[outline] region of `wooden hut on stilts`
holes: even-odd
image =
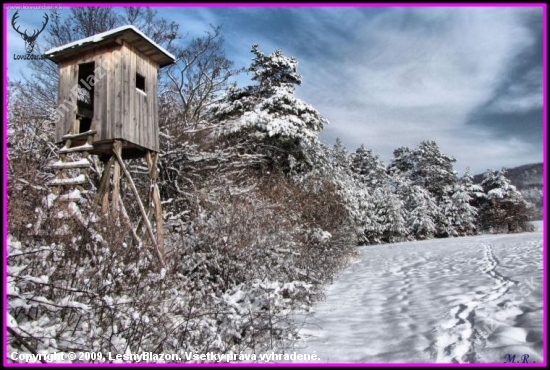
[[[161,202],[157,181],[158,174],[157,167],[159,148],[159,138],[157,92],[158,70],[175,62],[175,58],[133,26],[124,26],[119,28],[76,41],[46,52],[46,57],[59,65],[58,106],[56,113],[56,141],[59,145],[59,161],[51,165],[56,172],[56,178],[49,183],[55,202],[66,201],[75,206],[74,200],[78,198],[83,186],[88,182],[87,173],[91,165],[90,156],[97,156],[105,164],[93,208],[99,207],[113,219],[123,218],[132,229],[132,237],[139,240],[139,232],[143,224],[162,266],[164,262],[164,244]],[[125,159],[146,158],[151,185],[149,198],[143,203],[133,179],[125,164]],[[120,195],[121,183],[124,176],[142,216],[137,228],[130,219]],[[69,160],[68,153],[81,153],[79,160]],[[75,177],[75,169],[79,170]]]

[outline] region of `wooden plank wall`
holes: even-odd
[[[125,70],[123,67],[124,83],[127,87],[123,89],[125,96],[123,101],[128,110],[124,118],[124,123],[122,133],[122,138],[145,148],[157,151],[159,150],[157,109],[157,77],[158,65],[153,61],[146,57],[131,45],[125,42],[123,50],[124,62],[129,61],[129,64]],[[136,87],[136,72],[145,77],[145,94],[139,91]]]
[[[111,75],[116,67],[115,63],[110,62],[113,58],[113,51],[121,49],[121,46],[114,46],[95,51],[90,51],[81,55],[77,58],[59,64],[58,105],[62,104],[67,101],[76,103],[76,97],[71,93],[71,89],[78,84],[78,65],[86,63],[95,62],[94,107],[94,115],[91,129],[97,131],[93,141],[111,139],[111,117],[108,116],[110,96],[114,94],[109,91]],[[65,113],[64,109],[58,108],[60,112],[64,113],[61,120],[56,126],[56,142],[62,142],[62,136],[69,132],[72,124],[76,117],[75,112]],[[86,75],[83,79],[88,82]],[[64,106],[69,106],[66,102]]]
[[[60,117],[59,121],[56,124],[56,142],[61,142],[64,135],[69,133],[74,119],[75,119],[76,103],[76,98],[71,93],[71,88],[76,85],[78,72],[77,68],[75,68],[74,64],[68,63],[64,63],[59,66],[58,106],[57,111]]]
[[[121,107],[122,91],[122,82],[121,71],[123,62],[122,46],[114,47],[109,50],[104,50],[100,56],[102,65],[102,70],[105,76],[102,80],[104,82],[101,88],[101,106],[95,108],[98,112],[98,127],[100,127],[96,136],[96,141],[108,141],[121,138],[121,129],[123,122]]]
[[[105,76],[101,79],[97,78],[100,76],[95,76],[96,80],[96,84],[94,87],[94,117],[91,129],[97,132],[94,139],[99,142],[103,136],[104,137],[106,133],[106,127],[108,123],[106,114],[107,100],[108,99],[107,92],[108,81],[107,80],[107,76]],[[96,66],[101,65],[106,58],[105,54],[99,54],[95,59]]]

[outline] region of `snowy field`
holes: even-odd
[[[542,304],[543,300],[542,223],[538,222],[536,232],[530,233],[442,239],[377,246],[361,247],[359,258],[340,275],[326,291],[326,300],[318,303],[311,314],[306,317],[294,350],[300,353],[316,354],[323,362],[400,362],[404,363],[433,362],[505,362],[515,355],[515,362],[525,360],[541,362],[543,342]]]

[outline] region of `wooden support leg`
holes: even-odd
[[[158,158],[158,154],[153,152],[147,151],[147,161],[149,169],[151,181],[151,196],[155,211],[155,215],[157,231],[157,244],[162,255],[165,257],[164,240],[164,233],[163,224],[162,211],[159,188],[157,184],[158,174],[157,164]]]
[[[120,198],[120,172],[122,159],[114,163],[113,180],[112,206],[111,214],[114,221],[118,218],[118,213]],[[113,150],[117,159],[121,156],[122,145],[120,141],[115,141],[113,145]]]
[[[102,212],[103,214],[107,214],[109,209],[109,181],[107,181],[105,191],[101,200],[102,204]]]
[[[139,193],[135,185],[131,176],[123,162],[120,150],[113,150],[122,171],[127,179],[136,199],[137,204],[139,208],[143,218],[152,243],[154,245],[155,251],[159,260],[161,267],[165,266],[164,265],[164,257],[160,250],[155,237],[153,230],[146,213],[142,202],[140,198]],[[121,148],[121,143],[116,141],[115,142],[114,146]]]
[[[115,156],[111,156],[108,162],[105,164],[100,182],[98,192],[92,208],[94,210],[99,203],[102,202],[102,210],[105,214],[108,210],[108,195],[109,181],[111,168],[115,160]]]
[[[134,230],[133,227],[132,223],[128,214],[125,206],[121,198],[120,201],[120,205],[122,218],[125,223],[130,230],[132,234],[133,240],[134,238],[135,243],[139,245],[141,241],[139,237]]]

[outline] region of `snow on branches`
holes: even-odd
[[[319,133],[328,122],[310,105],[303,102],[294,95],[294,85],[301,84],[301,77],[297,73],[297,63],[294,58],[284,56],[281,50],[277,50],[270,55],[266,55],[260,52],[257,45],[253,45],[252,51],[255,55],[249,70],[253,75],[252,79],[260,84],[242,88],[232,87],[218,104],[213,105],[211,112],[214,121],[221,122],[222,126],[221,133],[225,135],[246,132],[261,139],[275,137],[285,141],[292,141],[296,140],[300,143],[309,144],[317,141]]]

